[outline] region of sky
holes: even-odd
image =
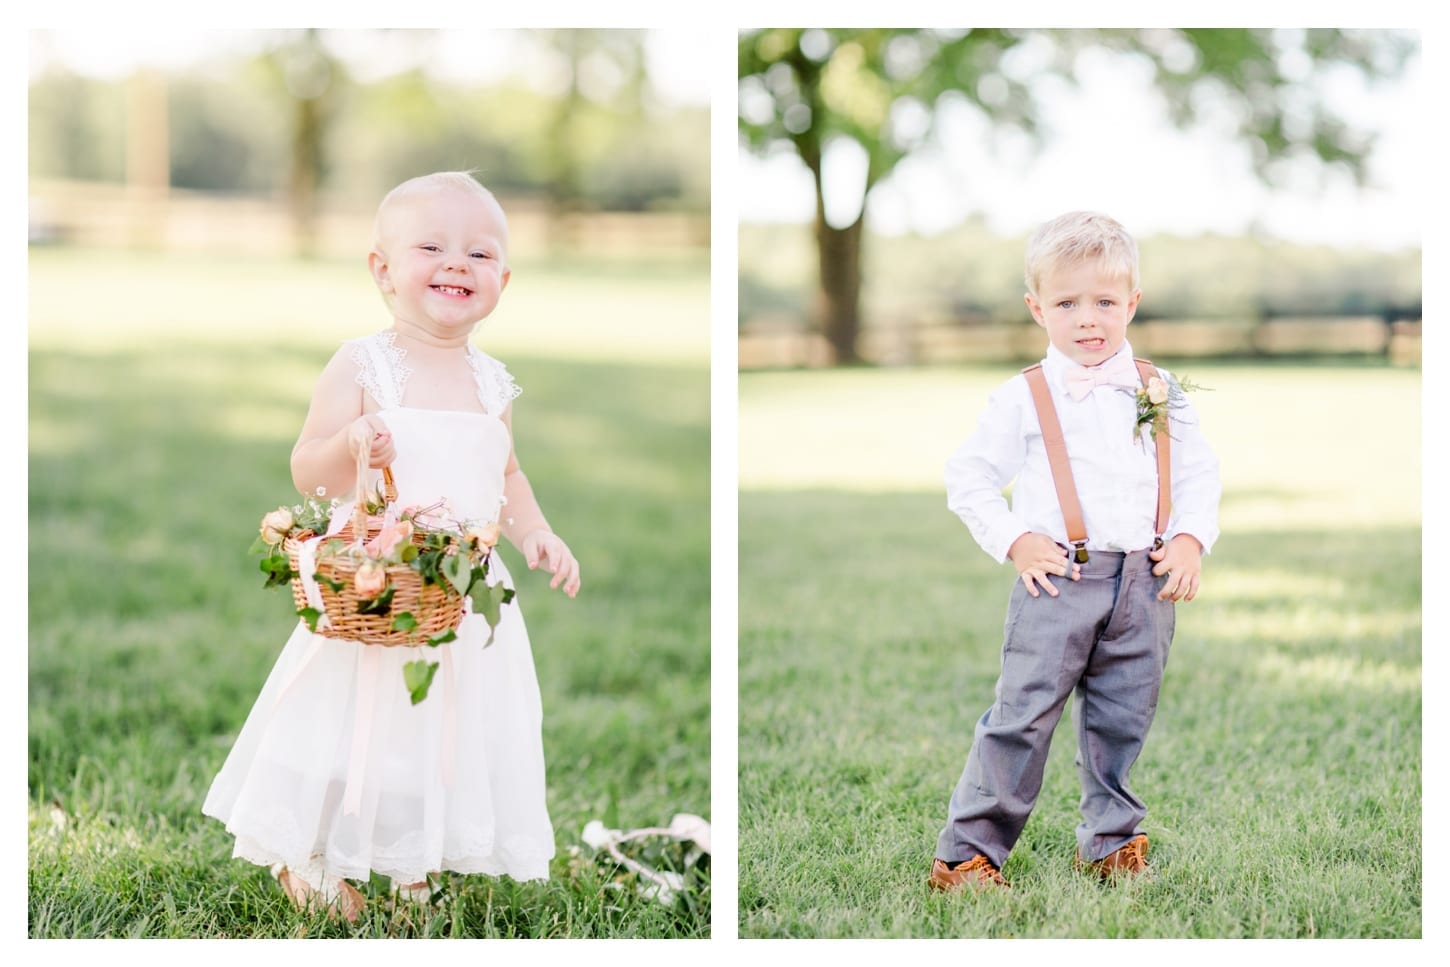
[[[940,233],[976,213],[985,217],[988,227],[1004,235],[1021,235],[1061,212],[1078,209],[1106,210],[1136,234],[1242,233],[1254,227],[1271,236],[1295,241],[1388,249],[1420,246],[1424,205],[1425,114],[1420,56],[1413,57],[1400,79],[1370,87],[1353,71],[1335,75],[1323,82],[1330,101],[1351,123],[1378,132],[1367,187],[1357,188],[1348,174],[1308,164],[1296,168],[1286,188],[1268,189],[1253,175],[1247,150],[1221,131],[1180,132],[1173,126],[1144,66],[1107,52],[1080,62],[1080,87],[1052,86],[1042,117],[1044,137],[1040,152],[1033,151],[1024,139],[1001,135],[969,109],[944,117],[936,146],[905,162],[873,191],[867,216],[872,230],[885,235]],[[740,150],[740,213],[743,221],[807,221],[813,217],[814,197],[808,172],[792,154],[765,159]],[[831,220],[854,215],[859,206],[845,201],[832,213],[832,199],[858,197],[865,161],[843,151],[825,187]]]

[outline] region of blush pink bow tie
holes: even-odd
[[[1104,385],[1134,388],[1140,383],[1132,361],[1125,356],[1115,356],[1110,360],[1093,368],[1078,366],[1072,369],[1066,374],[1065,381],[1066,387],[1073,400],[1080,401],[1086,398],[1095,387]]]

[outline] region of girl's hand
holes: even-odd
[[[391,465],[396,458],[396,451],[389,430],[382,419],[373,414],[365,414],[349,424],[347,431],[348,452],[355,461],[365,446],[369,455],[369,468],[380,469]]]
[[[530,569],[535,569],[543,562],[546,569],[554,575],[550,583],[551,589],[561,587],[572,598],[576,596],[580,586],[580,573],[579,564],[565,543],[553,532],[543,529],[535,529],[525,536],[520,544],[520,548]]]
[[[1008,554],[1029,594],[1034,597],[1040,596],[1036,586],[1041,586],[1052,597],[1058,597],[1058,592],[1047,575],[1065,576],[1074,581],[1080,580],[1081,566],[1069,560],[1068,552],[1046,535],[1029,532],[1021,535],[1011,545]]]

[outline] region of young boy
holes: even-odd
[[[1025,303],[1048,337],[1047,357],[994,391],[975,433],[953,454],[946,467],[948,502],[984,550],[1000,562],[1010,558],[1019,574],[1010,600],[995,704],[979,720],[964,770],[950,801],[948,822],[939,837],[928,885],[937,890],[1006,888],[1000,869],[1022,830],[1040,789],[1051,736],[1071,691],[1082,795],[1075,864],[1105,877],[1146,873],[1145,806],[1126,785],[1153,718],[1173,630],[1176,601],[1194,599],[1199,589],[1200,559],[1218,537],[1219,463],[1201,435],[1193,411],[1174,387],[1167,432],[1137,434],[1137,387],[1164,372],[1136,365],[1125,337],[1140,298],[1136,244],[1118,222],[1099,214],[1075,211],[1043,225],[1027,244]],[[1016,477],[1010,508],[1001,489]]]

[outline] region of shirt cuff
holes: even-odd
[[[1032,531],[1019,519],[1014,515],[1003,521],[999,527],[995,528],[990,546],[984,541],[983,548],[999,563],[1005,563],[1008,559],[1008,553],[1013,543],[1021,536]]]
[[[1202,546],[1204,556],[1208,555],[1219,534],[1219,528],[1211,522],[1187,520],[1178,522],[1164,534],[1164,543],[1181,534],[1186,534],[1195,538]]]

